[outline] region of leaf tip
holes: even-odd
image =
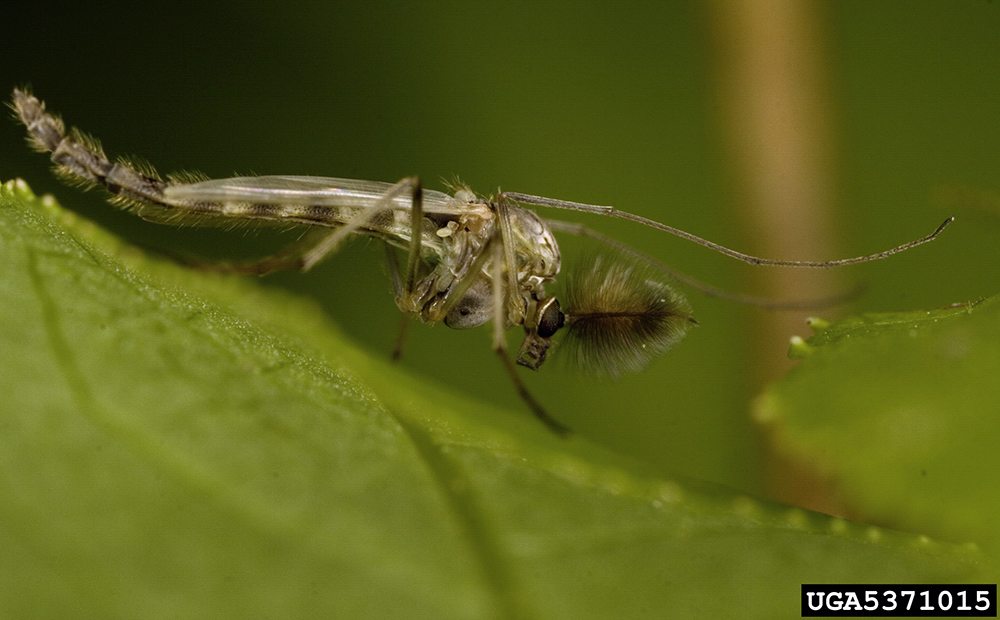
[[[6,196],[25,199],[34,200],[36,197],[24,179],[16,178],[7,181],[2,184],[2,193]]]
[[[830,327],[831,323],[824,319],[817,317],[808,317],[805,322],[812,330],[814,334],[820,333],[826,330]]]
[[[788,357],[792,359],[803,359],[812,353],[812,347],[802,337],[795,335],[790,338],[789,344]]]

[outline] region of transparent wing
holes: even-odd
[[[308,176],[254,176],[211,180],[188,184],[169,185],[164,192],[167,201],[186,203],[241,203],[365,208],[373,205],[394,184],[374,181]],[[423,190],[423,207],[425,212],[440,213],[455,213],[463,203],[442,192],[431,190]],[[398,196],[393,200],[399,210],[410,210],[410,196]]]

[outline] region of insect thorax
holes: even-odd
[[[498,216],[494,205],[483,202],[466,204],[459,215],[446,218],[429,216],[427,224],[436,227],[436,236],[441,237],[444,252],[429,274],[420,279],[410,300],[399,300],[401,311],[416,312],[424,322],[446,321],[449,326],[457,328],[475,327],[492,318],[493,275],[496,271],[492,255],[479,260],[491,239],[497,236]],[[553,280],[559,271],[561,263],[559,248],[551,231],[535,213],[512,205],[508,210],[511,234],[510,242],[516,271],[517,290],[510,293],[506,320],[507,326],[523,323],[533,300],[544,296],[544,284]],[[474,277],[460,300],[453,300],[458,288],[466,277]],[[502,264],[500,271],[506,283],[508,265]],[[448,314],[451,309],[460,310],[464,318],[457,320],[458,314]],[[473,268],[478,269],[476,277],[468,275]],[[501,253],[502,259],[506,264],[506,253]]]

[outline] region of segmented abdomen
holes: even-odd
[[[125,162],[112,162],[107,159],[98,141],[74,129],[67,132],[63,122],[59,117],[46,112],[44,103],[24,90],[14,89],[13,107],[28,130],[31,146],[42,152],[50,152],[58,174],[67,180],[89,186],[100,185],[116,196],[126,201],[157,203],[162,200],[166,183],[154,175],[144,174]]]

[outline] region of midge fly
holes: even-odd
[[[456,187],[453,195],[423,189],[417,176],[394,183],[304,176],[259,176],[212,180],[190,173],[168,175],[165,181],[150,166],[124,160],[110,162],[96,140],[75,129],[67,131],[59,117],[46,112],[44,103],[24,89],[14,89],[12,107],[28,131],[30,144],[40,152],[50,152],[57,173],[68,181],[88,187],[100,185],[113,194],[112,202],[150,221],[181,226],[277,225],[312,227],[299,241],[277,254],[252,263],[225,267],[236,272],[262,274],[285,269],[307,270],[334,252],[351,233],[380,238],[385,248],[396,301],[406,320],[410,315],[458,329],[473,328],[493,319],[493,346],[518,392],[537,417],[556,433],[565,434],[568,429],[550,416],[526,389],[507,354],[505,331],[516,324],[524,327],[525,335],[516,362],[537,370],[545,360],[553,335],[563,328],[568,332],[565,347],[571,360],[586,371],[613,376],[638,370],[681,338],[694,320],[684,298],[662,280],[670,270],[642,253],[580,225],[543,219],[520,204],[600,214],[627,219],[683,238],[753,265],[825,268],[878,260],[934,239],[954,218],[950,218],[928,236],[870,256],[822,262],[771,260],[746,255],[657,222],[611,208],[507,192],[485,200],[464,187]],[[561,258],[553,230],[595,239],[618,252],[594,256],[568,278],[565,306],[544,291],[560,272]],[[401,270],[397,257],[399,248],[407,253],[406,267]],[[404,330],[400,330],[395,355],[401,350]]]

